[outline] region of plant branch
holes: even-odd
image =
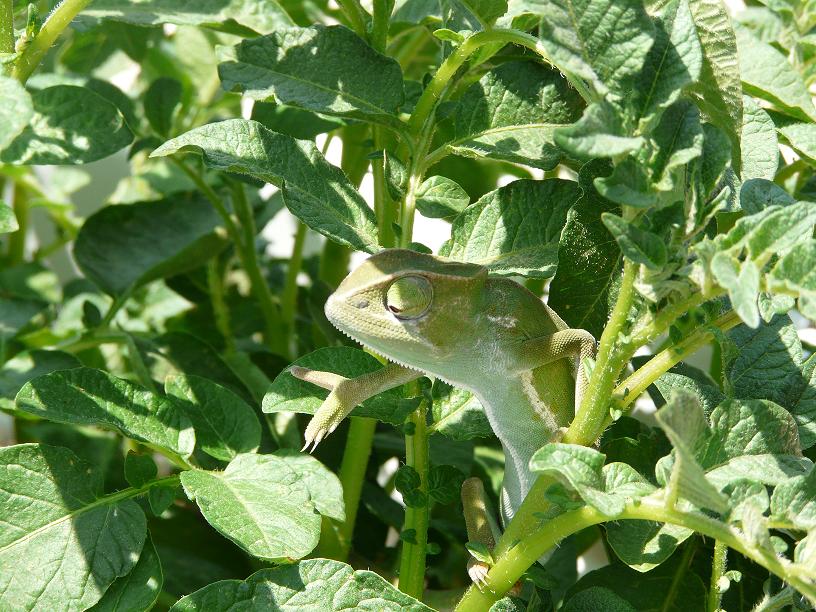
[[[215,256],[207,262],[207,280],[210,299],[213,310],[216,326],[224,339],[226,353],[233,353],[235,350],[235,345],[230,323],[230,316],[229,309],[224,299],[224,294],[223,277],[219,257]]]
[[[385,52],[387,45],[389,22],[393,5],[393,1],[385,0],[373,0],[373,14],[370,41],[372,47],[381,53]]]
[[[51,46],[79,12],[88,5],[91,0],[64,0],[56,6],[43,24],[40,30],[24,49],[14,65],[12,75],[22,83],[26,81],[40,63]]]
[[[366,12],[358,0],[336,0],[338,4],[348,20],[352,29],[362,38],[366,39]]]
[[[722,598],[722,594],[719,583],[725,572],[727,565],[727,555],[728,547],[718,540],[714,544],[714,548],[708,601],[707,612],[719,612]]]
[[[0,0],[0,53],[10,54],[14,52],[15,41],[14,39],[13,16],[13,0]]]

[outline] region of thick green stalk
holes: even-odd
[[[788,562],[775,554],[752,544],[736,529],[720,521],[697,512],[690,512],[668,507],[662,499],[652,497],[630,501],[620,515],[608,517],[587,506],[560,515],[549,520],[502,556],[491,569],[487,578],[487,586],[481,590],[472,586],[457,606],[457,612],[482,612],[486,610],[506,593],[528,568],[544,553],[566,537],[589,526],[615,520],[645,520],[681,526],[719,541],[762,566],[793,586],[812,601],[816,601],[816,587],[812,583],[813,576],[805,576]]]
[[[307,232],[307,226],[298,220],[291,257],[289,260],[285,282],[281,297],[281,317],[283,322],[288,350],[287,354],[290,359],[294,359],[297,355],[297,342],[295,330],[295,323],[297,307],[297,297],[298,291],[297,278],[301,270],[305,240]]]
[[[711,575],[708,598],[707,612],[719,612],[722,598],[722,594],[719,583],[725,572],[727,565],[727,553],[728,549],[726,545],[719,541],[715,541]]]
[[[0,0],[0,53],[14,53],[14,48],[13,11],[13,0]]]
[[[366,39],[366,13],[359,1],[360,0],[337,0],[337,3],[340,7],[351,25],[351,29],[361,37]]]
[[[88,5],[91,0],[64,0],[56,6],[43,24],[41,29],[27,45],[15,63],[11,74],[22,83],[26,81],[42,60],[47,52],[63,31],[80,11]]]
[[[393,5],[393,1],[385,0],[373,0],[373,14],[370,41],[372,47],[379,52],[384,53],[387,45],[389,22]]]
[[[406,464],[416,470],[421,479],[420,490],[426,494],[426,502],[419,506],[406,506],[403,534],[408,531],[412,536],[410,542],[403,539],[400,563],[399,590],[420,600],[423,594],[427,548],[427,535],[429,520],[428,484],[429,452],[426,421],[426,403],[423,399],[416,411],[409,416],[407,422],[413,429],[411,435],[406,435]]]
[[[233,353],[235,350],[235,345],[231,330],[229,309],[224,298],[224,293],[223,278],[220,261],[218,257],[214,257],[207,262],[207,280],[210,299],[217,329],[224,339],[226,353]]]

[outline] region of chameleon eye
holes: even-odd
[[[433,295],[432,285],[425,277],[414,275],[408,275],[396,279],[389,287],[386,295],[385,304],[386,308],[398,318],[403,320],[419,318],[427,311],[431,304]]]

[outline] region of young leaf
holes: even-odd
[[[375,51],[353,32],[345,27],[316,25],[308,28],[292,28],[282,29],[263,37],[244,40],[218,66],[223,88],[229,91],[241,91],[253,99],[262,100],[273,97],[280,103],[320,113],[394,123],[398,109],[404,100],[402,71],[396,61]]]
[[[164,579],[161,563],[151,538],[148,536],[145,542],[137,563],[128,574],[115,580],[102,597],[88,612],[128,612],[134,610],[149,610],[153,605],[162,589]]]
[[[745,28],[741,27],[736,29],[736,34],[739,51],[739,69],[745,92],[772,103],[780,110],[798,119],[806,121],[816,121],[816,110],[806,87],[798,73],[788,62],[786,57],[771,45],[760,41]]]
[[[779,155],[778,143],[774,124],[769,115],[750,96],[743,96],[743,122],[741,134],[742,147],[741,174],[743,181],[759,178],[772,181],[777,171]]]
[[[614,214],[610,213],[602,213],[602,221],[617,242],[624,256],[638,264],[642,264],[651,269],[659,269],[666,263],[667,255],[666,247],[662,239],[656,235],[640,229]]]
[[[133,487],[139,488],[148,482],[156,478],[158,472],[156,464],[152,457],[146,454],[140,454],[130,451],[126,454],[124,468],[126,481]]]
[[[164,383],[167,395],[176,399],[176,403],[188,417],[192,424],[196,434],[196,441],[202,451],[217,459],[229,461],[239,454],[257,451],[261,437],[261,426],[252,408],[230,390],[207,379],[191,375],[168,376]]]
[[[0,234],[15,232],[20,228],[14,212],[13,209],[2,202],[0,202]]]
[[[740,151],[739,136],[742,124],[742,87],[739,76],[739,65],[736,38],[723,0],[689,0],[689,5],[703,52],[703,64],[700,78],[693,90],[702,108],[709,116],[712,122],[723,130],[732,144],[732,159],[739,160]]]
[[[138,505],[131,499],[117,500],[96,497],[101,475],[67,449],[37,444],[24,444],[0,448],[0,507],[4,508],[0,527],[0,607],[11,610],[56,609],[78,611],[94,605],[116,579],[129,573],[136,563],[146,538],[146,519]]]
[[[251,35],[256,32],[262,34],[295,24],[277,0],[256,0],[249,4],[242,0],[198,0],[194,3],[180,3],[176,0],[96,0],[93,4],[82,11],[81,18],[96,19],[110,19],[142,26],[166,24],[200,26],[238,35]]]
[[[460,388],[454,387],[438,379],[434,383],[432,391],[433,397],[432,411],[433,417],[432,431],[440,433],[454,440],[462,441],[477,438],[483,438],[492,436],[492,430],[479,400],[470,392]]]
[[[154,202],[106,206],[89,217],[82,226],[74,245],[74,257],[82,272],[108,294],[121,295],[153,280],[193,270],[228,246],[220,229],[221,219],[209,203],[200,199],[173,198]]]
[[[809,475],[792,478],[787,481],[776,486],[771,497],[771,514],[772,518],[789,522],[795,530],[809,531],[816,528],[816,472],[812,471]]]
[[[463,211],[469,204],[469,196],[460,185],[447,177],[439,176],[432,176],[425,180],[418,188],[416,192],[416,207],[422,215],[429,218],[447,218],[454,217]]]
[[[537,13],[545,17],[541,22],[540,36],[551,60],[562,71],[573,73],[592,82],[600,92],[608,91],[622,98],[628,93],[631,78],[640,71],[653,41],[653,26],[641,2],[637,0],[543,0]]]
[[[570,126],[557,128],[554,133],[555,142],[562,148],[569,153],[580,159],[589,159],[603,157],[616,157],[638,150],[642,147],[644,140],[639,136],[631,136],[627,134],[615,108],[607,102],[597,102],[588,107],[579,121]]]
[[[476,83],[466,90],[454,109],[453,140],[444,145],[451,153],[471,157],[486,157],[524,164],[548,170],[556,166],[563,155],[553,141],[553,132],[555,128],[573,123],[579,118],[583,102],[578,94],[558,72],[541,64],[529,61],[506,62],[487,73]]]
[[[648,162],[649,169],[658,189],[667,191],[672,189],[674,182],[671,172],[674,168],[681,167],[703,153],[703,132],[697,107],[688,100],[682,100],[675,103],[665,111],[651,135],[655,148]]]
[[[779,133],[796,152],[806,161],[813,166],[816,166],[816,126],[812,123],[795,123],[787,125],[781,126],[777,128]]]
[[[679,545],[693,534],[692,530],[679,526],[648,521],[630,521],[610,522],[605,525],[608,541],[617,556],[625,563],[639,572],[647,572],[661,564],[671,556]]]
[[[758,306],[760,274],[756,265],[750,260],[742,263],[727,253],[717,253],[711,261],[712,274],[720,286],[728,290],[730,299],[734,309],[746,325],[755,329],[760,324],[760,315]]]
[[[4,149],[28,126],[34,115],[33,105],[31,97],[25,89],[16,79],[0,76],[0,152]]]
[[[287,411],[309,414],[314,414],[328,394],[326,390],[292,376],[288,370],[284,370],[275,379],[263,399],[263,413],[273,413]],[[384,367],[377,359],[362,350],[350,347],[325,347],[299,358],[291,364],[317,370],[334,372],[350,379]],[[401,401],[400,389],[391,389],[371,398],[354,409],[351,415],[373,418],[396,425],[402,425],[408,414],[415,406]]]
[[[27,126],[0,154],[0,162],[11,164],[30,164],[51,165],[88,163],[107,157],[131,143],[133,136],[118,108],[103,97],[86,88],[66,85],[58,85],[35,92],[32,98],[34,114]]]
[[[816,318],[816,241],[809,241],[796,246],[786,255],[776,263],[768,276],[768,288],[773,291],[779,291],[794,295],[799,298],[799,310],[805,316],[812,319]]]
[[[171,608],[171,612],[201,612],[230,607],[252,612],[261,612],[270,608],[312,610],[335,612],[364,608],[380,610],[403,610],[407,612],[431,612],[432,609],[400,591],[374,572],[366,570],[356,570],[342,562],[326,559],[312,559],[276,568],[257,571],[244,581],[238,580],[225,580],[211,584],[181,599]]]
[[[170,136],[175,117],[179,110],[182,99],[182,85],[178,80],[166,77],[162,77],[153,81],[144,94],[144,108],[145,116],[155,132],[164,137]]]
[[[543,181],[519,180],[489,193],[470,206],[454,220],[451,232],[451,238],[440,250],[441,255],[486,266],[493,273],[504,275],[521,275],[537,278],[549,278],[554,274],[557,263],[558,241],[565,223],[568,209],[579,197],[578,183],[561,179],[548,179]]]
[[[495,23],[497,19],[506,13],[508,8],[508,4],[507,0],[448,0],[447,4],[449,5],[454,13],[453,18],[458,20],[462,20],[474,29],[487,29]]]
[[[648,176],[643,166],[632,157],[627,157],[616,165],[611,175],[607,177],[599,177],[594,180],[594,187],[602,197],[618,204],[641,208],[647,208],[656,204],[658,200]]]
[[[205,164],[215,169],[246,174],[278,186],[283,190],[285,205],[308,226],[338,242],[358,250],[373,252],[378,251],[376,223],[373,212],[347,179],[343,172],[326,161],[312,142],[302,141],[270,131],[257,122],[240,119],[232,119],[199,127],[166,142],[152,153],[152,157],[166,156],[182,151],[190,151],[202,154]]]
[[[188,418],[169,400],[153,394],[127,381],[115,377],[102,371],[83,367],[70,370],[58,371],[38,377],[25,384],[16,397],[16,405],[18,409],[55,422],[70,424],[95,425],[114,429],[131,438],[187,457],[193,452],[195,436]]]
[[[311,457],[277,453],[269,455],[248,454],[236,456],[223,472],[209,472],[197,469],[183,472],[180,480],[188,497],[197,503],[207,521],[217,530],[254,556],[269,560],[299,559],[308,554],[317,545],[321,523],[320,512],[341,497],[339,480],[322,466],[317,467],[324,472],[318,482],[304,474],[302,462],[319,463]],[[343,520],[342,512],[330,512],[329,516]]]

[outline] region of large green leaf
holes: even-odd
[[[326,390],[296,378],[286,369],[276,377],[263,399],[263,412],[268,413],[287,411],[309,414],[314,414],[328,394]],[[383,367],[377,359],[362,350],[350,347],[327,347],[319,349],[296,360],[292,364],[312,369],[332,372],[350,378],[378,370]],[[403,401],[399,389],[393,389],[377,395],[367,400],[353,410],[352,416],[369,417],[401,426],[407,416],[417,405],[409,401]]]
[[[103,371],[83,367],[46,374],[26,383],[16,397],[17,408],[49,420],[65,424],[96,425],[114,429],[131,438],[187,457],[193,452],[195,437],[189,420],[171,400],[153,394],[127,381],[115,377]]]
[[[342,498],[341,486],[338,478],[310,456],[281,451],[270,455],[243,454],[234,458],[223,472],[210,472],[196,469],[181,473],[181,481],[187,495],[197,503],[207,521],[217,530],[256,557],[276,561],[302,558],[315,548],[320,534],[321,514],[341,520],[345,517],[342,506],[337,505]]]
[[[245,580],[226,580],[209,585],[183,598],[171,608],[171,612],[207,612],[218,609],[239,609],[245,612],[266,612],[271,609],[287,612],[299,612],[303,610],[312,610],[324,612],[338,612],[350,610],[375,610],[385,612],[431,612],[430,608],[398,590],[376,573],[366,570],[356,570],[342,562],[326,559],[310,559],[291,565],[258,571]]]
[[[452,140],[444,146],[455,154],[472,157],[486,157],[525,164],[547,170],[557,165],[562,155],[553,138],[553,130],[557,127],[573,123],[579,118],[583,103],[579,95],[557,71],[531,61],[505,63],[487,73],[464,93],[454,109],[454,127]]]
[[[657,188],[666,191],[671,190],[674,184],[672,173],[677,168],[682,168],[689,162],[702,154],[704,136],[698,108],[688,100],[680,100],[667,108],[651,134],[654,149],[648,160],[648,167]]]
[[[572,328],[585,329],[596,337],[600,337],[608,318],[611,289],[620,272],[621,252],[614,238],[603,224],[600,218],[603,212],[619,212],[619,208],[599,195],[592,184],[594,177],[607,169],[603,163],[591,162],[582,169],[579,179],[584,193],[569,212],[558,249],[558,270],[551,284],[548,302]]]
[[[640,149],[644,141],[642,137],[629,135],[616,110],[610,103],[603,101],[589,105],[580,120],[570,126],[557,128],[554,133],[554,139],[559,146],[572,155],[579,159],[591,159],[601,157],[618,157]]]
[[[0,449],[0,567],[0,607],[7,610],[61,610],[78,612],[94,605],[117,578],[128,574],[136,563],[146,538],[146,519],[138,505],[130,499],[99,498],[96,493],[101,484],[101,475],[68,449],[36,444],[24,444]]]
[[[541,0],[539,13],[546,17],[540,23],[540,35],[547,54],[557,67],[593,82],[600,92],[609,91],[622,97],[628,93],[632,78],[640,71],[653,40],[653,26],[641,1],[634,0]]]
[[[257,450],[261,437],[261,426],[252,408],[230,390],[204,378],[191,375],[168,376],[165,382],[165,388],[168,395],[173,397],[192,423],[200,449],[217,459],[229,461],[239,454]]]
[[[739,69],[745,92],[768,101],[784,112],[798,119],[816,121],[816,111],[806,86],[796,69],[788,63],[787,58],[772,45],[762,42],[744,28],[738,28],[736,32],[739,51]]]
[[[578,183],[561,179],[549,179],[544,181],[519,180],[489,193],[468,207],[453,222],[451,239],[440,250],[441,255],[486,266],[493,273],[505,275],[520,275],[539,278],[549,278],[554,274],[558,263],[558,242],[570,207],[579,197]]]
[[[278,186],[283,190],[285,202],[290,211],[310,227],[336,241],[356,249],[371,252],[378,251],[376,222],[372,211],[341,170],[326,161],[312,142],[300,141],[288,136],[270,131],[257,122],[243,119],[232,119],[199,127],[166,142],[152,153],[154,157],[170,155],[182,151],[192,151],[202,155],[206,164],[215,169],[246,174]]]
[[[31,97],[25,89],[16,79],[0,76],[0,152],[4,149],[22,132],[32,119],[34,112]]]
[[[693,90],[697,96],[702,108],[709,116],[712,122],[726,132],[732,144],[732,159],[739,160],[740,148],[739,139],[742,123],[742,89],[739,73],[736,38],[723,0],[689,0],[689,5],[703,52],[703,65],[700,79]]]
[[[148,535],[138,561],[131,571],[125,576],[121,577],[114,581],[97,604],[90,608],[90,612],[129,612],[137,610],[150,610],[160,593],[164,580],[161,563],[152,540]]]
[[[154,202],[107,206],[90,216],[79,231],[74,247],[74,257],[83,273],[109,294],[120,295],[153,280],[189,271],[196,268],[225,248],[227,243],[219,229],[221,220],[210,203],[202,199],[173,198]]]
[[[67,85],[58,85],[35,92],[32,97],[34,114],[27,126],[0,154],[0,162],[12,164],[29,164],[53,165],[86,163],[107,157],[131,143],[133,136],[118,108],[100,95],[86,88]]]
[[[377,52],[352,31],[342,26],[326,26],[319,25],[308,28],[286,28],[267,36],[243,41],[227,55],[219,66],[219,74],[224,88],[229,91],[241,91],[252,98],[261,100],[274,97],[280,103],[326,114],[354,117],[393,123],[396,119],[396,113],[404,98],[402,71],[396,61]]]
[[[742,148],[741,177],[743,181],[756,178],[773,180],[778,166],[779,153],[777,137],[774,124],[767,112],[762,109],[751,97],[743,96],[743,123],[741,133]]]
[[[293,25],[291,18],[276,0],[197,0],[193,2],[180,2],[176,0],[96,0],[83,11],[81,17],[97,19],[112,19],[138,25],[157,25],[166,24],[201,26],[239,35],[249,35],[253,32],[265,34],[280,28]]]

